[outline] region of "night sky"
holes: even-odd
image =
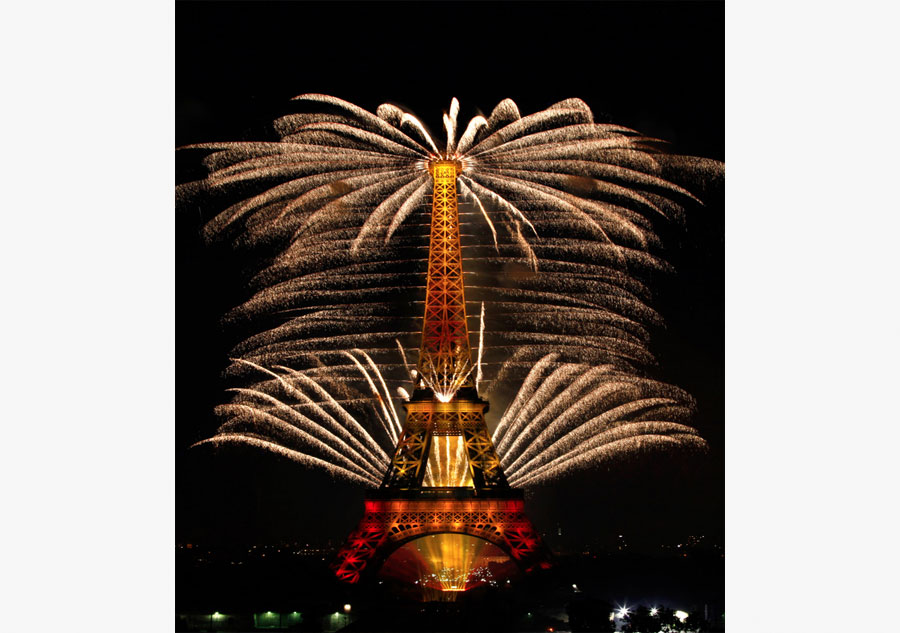
[[[440,116],[455,95],[461,102],[460,121],[491,110],[501,99],[511,97],[525,115],[572,96],[586,100],[598,121],[615,122],[671,142],[673,152],[724,160],[724,3],[664,3],[249,3],[181,2],[176,5],[176,143],[271,139],[270,121],[291,110],[290,97],[307,92],[333,94],[372,111],[387,100],[416,113],[431,130],[441,130]],[[622,465],[590,473],[535,492],[527,503],[538,529],[564,532],[563,546],[606,541],[622,532],[636,545],[675,541],[688,534],[703,534],[720,542],[724,537],[724,188],[720,184],[701,193],[707,204],[669,237],[672,250],[667,254],[679,274],[658,290],[656,306],[669,324],[653,342],[663,379],[684,388],[698,400],[696,425],[711,447],[709,458]],[[243,451],[214,458],[187,453],[188,445],[215,433],[212,406],[222,401],[221,373],[230,343],[217,321],[241,297],[240,274],[218,255],[202,248],[196,234],[204,218],[181,211],[177,219],[176,538],[181,541],[255,542],[330,538],[340,542],[362,513],[362,491],[265,455]],[[189,160],[178,157],[178,182],[202,175]]]

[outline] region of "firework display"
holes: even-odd
[[[231,351],[229,399],[215,409],[222,423],[217,434],[198,445],[241,444],[268,450],[368,487],[378,487],[403,428],[396,410],[423,378],[415,368],[422,331],[432,189],[429,163],[441,159],[460,163],[457,184],[466,305],[477,363],[431,389],[446,398],[471,375],[479,393],[502,405],[492,439],[511,486],[527,487],[643,450],[702,450],[706,443],[690,425],[695,404],[689,393],[653,378],[652,331],[663,323],[652,305],[652,277],[670,268],[663,258],[661,228],[680,222],[688,207],[700,204],[690,185],[723,169],[718,161],[667,154],[660,142],[623,127],[597,123],[585,102],[571,98],[523,117],[512,100],[503,100],[488,117],[477,116],[458,126],[459,103],[454,99],[444,121],[447,137],[442,149],[415,116],[387,103],[373,113],[334,97],[313,94],[296,97],[299,111],[276,120],[279,141],[208,143],[182,149],[206,152],[207,178],[178,187],[179,205],[201,198],[228,201],[203,229],[205,239],[228,246],[254,268],[245,299],[225,316],[225,325],[248,334]],[[435,486],[465,480],[457,468],[459,445],[446,440],[424,476]]]

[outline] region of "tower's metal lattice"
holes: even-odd
[[[456,180],[461,168],[459,161],[441,160],[429,164],[433,179],[433,196],[425,309],[416,387],[406,407],[407,417],[390,466],[379,491],[367,500],[363,519],[339,552],[333,566],[339,579],[355,584],[364,574],[375,570],[399,545],[427,534],[462,533],[480,537],[502,548],[527,571],[535,566],[548,567],[544,545],[524,511],[524,503],[520,491],[510,490],[483,417],[489,405],[477,396],[466,316]],[[434,436],[456,436],[462,439],[471,485],[427,486],[424,482]]]

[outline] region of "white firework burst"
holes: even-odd
[[[520,385],[494,436],[511,481],[527,486],[652,441],[683,446],[702,445],[702,440],[686,425],[693,403],[686,393],[645,377],[656,362],[650,348],[651,330],[663,323],[651,304],[648,275],[670,269],[663,257],[659,227],[679,221],[687,208],[700,203],[690,189],[692,182],[721,175],[724,166],[717,161],[667,154],[660,142],[625,127],[595,122],[589,106],[579,99],[568,99],[524,117],[511,99],[501,101],[488,117],[475,116],[463,128],[459,123],[460,104],[454,98],[444,120],[447,141],[442,151],[418,118],[389,103],[372,113],[336,97],[308,93],[295,98],[302,111],[274,121],[280,141],[207,143],[181,149],[204,151],[205,179],[178,186],[179,203],[227,200],[202,230],[205,239],[229,245],[254,268],[246,299],[227,314],[224,323],[251,332],[233,350],[227,374],[239,387],[230,403],[218,408],[224,424],[211,442],[232,443],[245,436],[257,447],[281,446],[284,454],[358,482],[375,486],[401,428],[391,394],[412,392],[416,378],[402,350],[415,350],[421,330],[428,239],[430,179],[427,163],[441,158],[460,161],[460,216],[468,310],[478,335],[478,383],[483,393],[500,393],[499,384]]]

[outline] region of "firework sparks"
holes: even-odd
[[[477,361],[476,386],[476,390],[483,377],[482,368],[482,363],[484,339],[484,320],[485,314],[484,301],[481,304],[480,319],[478,352]]]
[[[225,323],[252,331],[234,349],[226,376],[240,386],[217,412],[224,418],[219,435],[200,444],[239,442],[272,451],[367,485],[376,485],[402,428],[391,393],[406,398],[422,377],[412,370],[402,347],[413,345],[420,331],[428,239],[429,161],[445,155],[460,160],[460,216],[467,299],[481,308],[477,363],[463,366],[432,389],[447,400],[472,371],[488,394],[500,383],[519,387],[493,435],[511,483],[530,485],[650,446],[702,447],[703,442],[688,425],[694,402],[680,390],[644,377],[656,361],[650,350],[650,328],[661,324],[646,283],[649,275],[670,270],[662,255],[659,227],[681,218],[698,201],[690,188],[700,178],[722,174],[721,162],[664,153],[658,141],[621,126],[595,123],[588,105],[576,98],[523,117],[513,100],[503,100],[488,117],[474,116],[458,138],[460,106],[455,98],[443,120],[448,142],[443,155],[420,120],[390,103],[373,113],[330,95],[305,94],[295,98],[303,111],[276,120],[279,142],[207,143],[183,149],[204,151],[208,178],[178,187],[181,204],[207,197],[229,201],[203,228],[205,239],[233,245],[237,255],[265,252],[248,285],[249,296],[225,316]],[[438,464],[432,479],[458,479],[457,475]]]

